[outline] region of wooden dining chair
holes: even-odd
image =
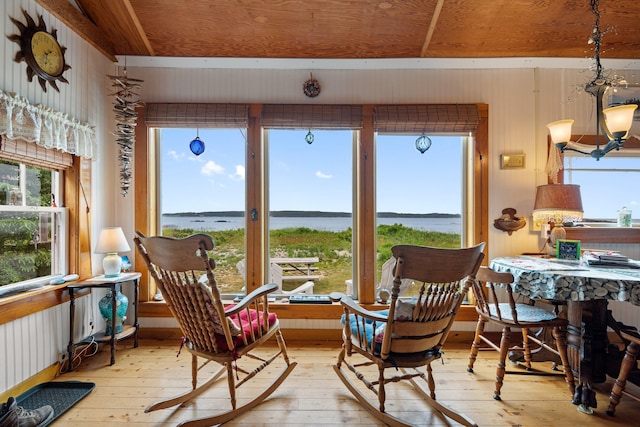
[[[420,397],[440,415],[444,415],[466,426],[476,426],[475,422],[465,415],[436,401],[435,386],[431,364],[442,357],[442,349],[463,299],[471,284],[484,256],[484,243],[470,248],[448,249],[409,245],[398,245],[391,248],[396,261],[389,310],[371,311],[362,307],[346,294],[332,293],[330,298],[340,301],[343,308],[343,344],[334,370],[348,389],[366,409],[388,425],[397,426],[412,425],[401,419],[401,414],[388,412],[385,404],[388,386],[399,381],[408,381]],[[403,279],[411,279],[420,287],[419,296],[409,299],[398,299]],[[377,366],[377,375],[370,379],[371,370],[360,369],[368,366]],[[355,379],[361,380],[365,387],[359,387]]]
[[[483,265],[478,271],[472,289],[476,302],[476,310],[478,314],[478,321],[468,363],[467,371],[472,372],[482,342],[499,353],[494,394],[494,399],[501,400],[501,391],[506,370],[506,359],[510,348],[512,328],[521,330],[525,367],[531,370],[531,341],[560,357],[566,382],[573,398],[575,389],[574,378],[568,359],[567,352],[566,331],[568,323],[567,319],[558,317],[555,313],[540,307],[534,306],[532,301],[522,302],[517,302],[511,288],[514,278],[511,273],[497,272]],[[485,335],[485,326],[488,322],[502,327],[502,333],[499,346]],[[555,342],[555,347],[533,336],[530,331],[544,328],[551,328]],[[506,294],[506,302],[500,302],[499,293],[496,288],[504,289]]]
[[[608,408],[606,412],[609,416],[614,416],[616,407],[619,403],[622,396],[626,396],[636,401],[640,402],[640,394],[633,394],[625,390],[627,382],[634,374],[636,385],[640,386],[640,372],[638,369],[637,361],[640,348],[640,333],[636,330],[620,330],[621,337],[628,343],[626,347],[625,354],[622,360],[619,373],[614,383],[610,396],[610,400]]]
[[[207,253],[215,248],[213,240],[209,235],[197,234],[181,239],[177,239],[159,236],[147,237],[138,232],[134,239],[135,245],[180,327],[183,335],[182,346],[192,355],[192,378],[191,391],[155,403],[146,408],[145,413],[187,403],[207,390],[226,373],[231,406],[228,410],[213,416],[182,422],[179,426],[208,426],[226,422],[256,406],[275,391],[296,366],[296,362],[290,362],[285,344],[276,315],[269,312],[268,295],[277,290],[277,284],[264,285],[250,293],[235,305],[224,307],[214,274],[215,262]],[[260,384],[248,388],[248,401],[241,406],[237,406],[236,389],[250,380],[274,362],[281,359],[283,367],[274,377],[273,382],[261,391]],[[198,384],[198,370],[211,361],[220,365],[219,369],[207,380]],[[278,348],[269,355],[256,354],[255,350],[271,338],[275,338]],[[201,365],[198,358],[204,360]]]

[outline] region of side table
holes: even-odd
[[[130,273],[121,273],[118,277],[107,278],[103,275],[70,283],[67,287],[70,299],[70,337],[67,352],[69,367],[68,371],[73,371],[74,342],[73,339],[75,315],[75,294],[76,290],[88,288],[93,288],[110,289],[112,298],[112,319],[116,320],[116,293],[117,287],[129,283],[134,285],[134,298],[133,302],[134,314],[134,321],[133,325],[124,325],[123,331],[116,334],[116,328],[112,327],[110,336],[98,333],[95,336],[96,341],[103,342],[110,341],[111,354],[110,365],[115,364],[116,341],[126,338],[132,335],[134,336],[134,348],[138,346],[138,332],[139,328],[138,317],[138,303],[139,281],[142,273],[136,272]]]

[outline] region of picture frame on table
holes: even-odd
[[[580,240],[574,240],[560,239],[556,241],[556,258],[560,259],[569,260],[579,260],[581,257],[581,244]]]

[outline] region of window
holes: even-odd
[[[420,153],[415,146],[417,135],[387,134],[378,134],[376,138],[376,159],[377,251],[377,282],[382,276],[382,264],[391,257],[391,246],[402,243],[452,248],[461,247],[465,237],[463,230],[463,216],[466,190],[463,184],[466,152],[465,138],[457,136],[430,136],[431,146],[425,153]]]
[[[244,292],[243,264],[245,253],[245,129],[234,128],[222,129],[161,128],[158,149],[160,161],[159,170],[160,234],[172,237],[185,237],[193,233],[204,232],[211,235],[215,241],[216,276],[221,292],[228,294],[239,294]],[[190,142],[197,137],[204,143],[204,152],[197,156],[190,151]]]
[[[623,149],[620,153],[611,153],[597,161],[588,156],[565,155],[564,164],[564,182],[570,184],[579,184],[583,205],[585,222],[616,222],[618,210],[624,207],[631,209],[636,218],[640,211],[640,198],[637,193],[636,184],[640,179],[640,153],[636,151]]]
[[[66,209],[57,207],[56,202],[59,198],[59,172],[48,168],[4,160],[0,160],[0,296],[41,286],[49,281],[53,276],[67,274],[67,245],[66,238],[67,220]]]
[[[300,130],[270,129],[268,135],[269,167],[269,189],[267,197],[270,209],[269,222],[269,247],[271,276],[286,291],[311,293],[310,286],[304,287],[305,283],[314,282],[312,292],[316,294],[328,294],[333,291],[344,292],[346,280],[352,279],[353,179],[353,158],[354,130],[320,130],[316,129]],[[282,274],[272,274],[274,270],[282,269]]]
[[[237,252],[238,257],[244,257],[252,276],[245,279],[247,292],[270,280],[270,261],[273,257],[321,254],[326,249],[331,252],[344,252],[346,259],[340,274],[326,274],[331,287],[344,292],[347,278],[354,278],[353,291],[363,303],[373,302],[378,263],[376,240],[376,197],[387,197],[376,194],[376,144],[376,131],[383,135],[411,135],[411,146],[420,134],[454,135],[450,149],[455,150],[456,163],[450,166],[455,175],[456,209],[460,214],[458,235],[453,246],[467,245],[486,240],[488,219],[486,210],[487,170],[483,159],[487,153],[487,107],[472,105],[402,106],[320,105],[268,105],[254,104],[250,107],[232,104],[148,104],[145,119],[147,128],[157,129],[179,127],[190,129],[190,134],[180,138],[180,144],[186,150],[197,129],[209,148],[204,129],[228,128],[234,122],[237,129],[246,129],[246,140],[242,140],[247,183],[238,193],[245,202],[239,209],[248,214],[242,218],[244,224],[245,252]],[[286,253],[278,239],[286,239],[277,235],[277,222],[287,220],[277,216],[280,211],[332,211],[338,208],[352,228],[344,231],[340,245],[324,245],[321,251],[313,237],[301,245],[312,252],[296,251],[291,242],[286,242]],[[154,185],[169,185],[200,168],[189,162],[191,170],[182,174],[168,173],[165,165],[153,156],[166,156],[166,149],[156,155],[153,144],[149,146],[149,159],[145,169],[136,167],[136,186],[141,183],[151,189],[149,201],[163,216],[156,221],[152,212],[137,210],[136,229],[151,234],[166,233],[167,225],[175,223],[164,203],[168,195]],[[180,201],[180,211],[194,211],[191,197],[185,189],[206,187],[207,180],[192,178],[173,190],[171,197]],[[302,171],[286,174],[278,170],[281,160],[294,156]],[[198,195],[202,202],[216,201],[216,188]],[[332,146],[332,164],[322,160],[322,149]],[[378,157],[382,168],[389,168],[386,173],[401,167]],[[142,281],[142,294],[153,295],[152,284]],[[323,276],[321,261],[316,270],[310,269],[306,274]],[[333,190],[328,186],[329,177],[341,187]],[[192,230],[197,231],[202,219],[195,217]],[[305,139],[310,131],[315,140],[309,145]],[[226,242],[214,234],[218,247]],[[149,132],[150,142],[154,141],[158,132]],[[314,292],[325,293],[335,289],[321,290],[319,286]],[[458,136],[473,135],[477,128],[476,139]],[[287,153],[294,143],[297,153]],[[157,179],[147,185],[146,176]],[[325,165],[329,165],[334,172],[326,173]],[[329,138],[331,142],[325,148],[321,144]],[[339,207],[332,207],[335,199],[340,201]],[[300,229],[311,229],[306,221]],[[225,283],[218,270],[218,281]],[[216,163],[228,171],[230,166]],[[439,180],[425,175],[423,179]],[[226,114],[226,119],[217,120],[220,116]]]

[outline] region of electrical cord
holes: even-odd
[[[73,354],[70,362],[69,358],[66,358],[61,362],[59,370],[61,374],[69,371],[69,363],[71,362],[73,369],[79,367],[83,359],[90,357],[98,353],[100,348],[100,344],[94,339],[96,338],[92,336],[87,339],[77,344],[75,344]]]

